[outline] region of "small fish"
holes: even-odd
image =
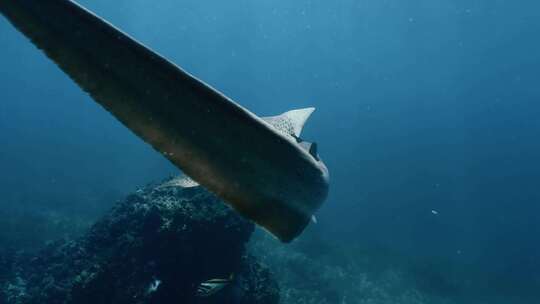
[[[158,291],[157,290],[161,284],[161,280],[157,279],[153,280],[155,281],[152,281],[148,288],[147,293],[148,294],[150,294],[156,291]]]
[[[196,293],[198,297],[208,297],[213,295],[220,291],[224,288],[234,280],[234,274],[230,274],[232,275],[229,278],[225,279],[211,279],[207,281],[200,283],[197,289],[197,293]]]
[[[431,213],[434,215],[438,215],[439,214],[438,211],[435,210],[431,210]]]

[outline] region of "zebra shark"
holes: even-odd
[[[12,25],[26,36],[67,74],[86,93],[136,135],[149,144],[193,180],[189,185],[199,184],[215,194],[239,213],[267,230],[283,242],[290,242],[303,231],[327,197],[329,182],[328,169],[317,154],[317,144],[303,141],[300,136],[304,124],[315,108],[293,110],[273,117],[259,117],[226,96],[75,2],[70,0],[0,0],[0,12]]]

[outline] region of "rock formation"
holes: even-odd
[[[165,187],[161,184],[148,186],[135,192],[117,204],[110,213],[93,225],[86,234],[76,240],[61,240],[49,245],[38,253],[33,255],[20,254],[10,257],[0,258],[0,303],[14,304],[33,303],[116,303],[168,303],[277,304],[279,300],[279,288],[268,270],[245,252],[245,245],[254,230],[253,224],[243,219],[213,195],[201,188]],[[202,297],[196,293],[201,283],[211,279],[231,277],[232,282],[212,296]]]

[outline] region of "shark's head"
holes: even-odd
[[[291,140],[292,144],[298,147],[299,153],[308,165],[299,167],[296,169],[303,168],[302,172],[298,172],[294,179],[298,182],[291,181],[298,187],[285,187],[290,191],[294,191],[294,193],[287,193],[287,201],[286,206],[296,209],[281,213],[289,215],[292,218],[271,225],[275,230],[271,232],[283,241],[287,242],[295,238],[304,228],[309,222],[313,214],[322,204],[326,199],[329,188],[329,171],[319,155],[318,150],[318,144],[306,141],[300,137],[304,124],[316,108],[305,108],[303,109],[291,110],[280,115],[269,117],[263,117],[264,120],[280,133]],[[287,223],[296,223],[293,225],[287,225]],[[275,231],[279,229],[283,229],[283,231]]]

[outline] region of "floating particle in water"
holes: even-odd
[[[439,214],[438,211],[435,210],[431,210],[431,213],[434,215],[438,215]]]

